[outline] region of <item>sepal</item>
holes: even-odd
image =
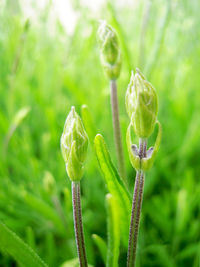
[[[147,152],[147,157],[142,159],[141,168],[144,172],[145,171],[149,170],[152,166],[154,162],[160,146],[162,134],[162,127],[159,121],[156,121],[156,124],[158,124],[158,132],[155,144],[153,148],[151,146]]]
[[[131,135],[131,131],[132,123],[130,123],[128,127],[126,135],[126,139],[128,151],[129,156],[130,160],[131,163],[133,167],[137,170],[141,169],[140,168],[140,159],[138,153],[138,149],[136,145],[134,144],[132,144]]]
[[[161,139],[162,133],[162,129],[161,125],[159,121],[157,121],[156,124],[158,124],[158,132],[156,140],[154,147],[151,147],[147,150],[145,158],[140,159],[138,150],[137,145],[133,144],[132,145],[131,134],[131,130],[132,124],[130,123],[128,128],[127,130],[126,139],[129,156],[132,166],[137,170],[147,171],[148,170],[151,168],[154,162],[158,151],[160,146]]]

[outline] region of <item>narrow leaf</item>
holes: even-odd
[[[118,265],[119,250],[120,242],[120,226],[119,222],[120,220],[119,215],[117,202],[111,194],[108,194],[106,197],[107,206],[108,224],[108,242],[107,259],[106,266],[109,267],[117,267]]]
[[[95,138],[94,142],[95,148],[96,153],[100,168],[103,174],[103,176],[107,185],[109,192],[115,197],[118,204],[118,208],[120,211],[120,220],[121,226],[122,236],[124,243],[125,246],[127,246],[129,227],[130,222],[131,206],[131,198],[117,171],[114,166],[111,160],[107,147],[103,138],[99,133]]]
[[[25,107],[21,109],[20,109],[15,115],[10,126],[7,134],[5,138],[3,150],[4,153],[6,153],[7,148],[11,138],[12,138],[13,135],[16,130],[21,123],[29,113],[30,111],[30,107]]]
[[[26,267],[43,267],[47,266],[33,250],[26,244],[13,232],[7,228],[4,224],[0,222],[0,249],[5,252],[9,254],[20,264]]]
[[[176,264],[172,255],[170,255],[166,247],[167,246],[159,245],[152,245],[147,248],[146,247],[146,252],[147,251],[153,254],[156,258],[159,264],[159,266],[168,267],[176,267]]]
[[[59,232],[63,234],[64,232],[65,234],[65,229],[63,224],[60,218],[56,213],[53,208],[46,203],[42,200],[31,194],[27,192],[24,192],[23,194],[23,198],[26,203],[34,210],[40,214],[45,218],[51,221]]]
[[[104,240],[99,236],[95,234],[93,234],[92,237],[94,241],[100,252],[102,259],[104,263],[105,264],[106,264],[107,250],[107,246]]]
[[[21,109],[16,113],[16,114],[13,120],[13,125],[16,125],[17,128],[19,125],[24,119],[28,114],[30,111],[30,107],[25,107]]]
[[[60,267],[79,267],[80,266],[79,263],[79,259],[78,258],[74,258],[74,259],[69,260],[63,263]],[[88,267],[94,267],[92,265],[88,265]]]
[[[83,122],[85,128],[89,138],[90,142],[92,143],[97,132],[96,128],[94,124],[92,116],[90,110],[89,110],[87,105],[82,105],[81,110],[81,115]]]
[[[194,255],[199,253],[200,245],[199,243],[194,243],[196,244],[191,244],[187,246],[187,247],[183,249],[176,255],[176,259],[181,260],[183,260],[196,256]]]
[[[26,234],[27,244],[33,249],[35,249],[36,246],[35,241],[35,236],[32,228],[28,226],[26,229]]]

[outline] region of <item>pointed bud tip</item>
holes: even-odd
[[[76,113],[75,106],[71,106],[71,111],[70,112],[72,117],[70,118],[76,118],[77,113],[76,115]]]
[[[126,108],[130,119],[133,124],[135,132],[138,137],[145,138],[149,137],[152,133],[156,122],[158,105],[157,100],[157,96],[155,91],[151,84],[145,80],[145,78],[138,68],[136,68],[136,73],[131,72],[131,77],[130,82],[127,89],[126,98]]]
[[[137,75],[138,74],[142,79],[146,80],[144,75],[142,73],[139,68],[136,68]]]
[[[142,87],[143,89],[142,83],[142,79],[139,73],[137,71],[134,77],[135,81],[135,85],[137,89],[136,91],[138,92],[141,91]]]
[[[140,72],[139,68],[136,68],[136,72],[140,74]]]
[[[83,165],[85,161],[87,152],[88,142],[88,137],[80,117],[79,116],[75,111],[75,107],[73,105],[69,114],[70,115],[68,115],[65,123],[63,132],[61,138],[61,151],[66,165],[66,169],[69,177],[72,181],[77,181],[81,179],[83,174]]]
[[[133,86],[134,84],[134,75],[135,77],[134,72],[132,69],[131,73],[130,82],[129,81],[129,86]]]
[[[113,27],[104,20],[100,20],[99,23],[99,27],[97,33],[97,39],[99,44],[101,61],[105,72],[110,79],[117,79],[120,73],[121,67],[121,55],[118,40],[117,34]]]
[[[134,72],[135,71],[131,70],[131,79],[135,80],[134,79]]]

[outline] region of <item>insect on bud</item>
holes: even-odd
[[[107,75],[110,79],[117,79],[120,73],[121,67],[121,57],[120,52],[117,35],[113,28],[104,21],[102,21],[99,27],[97,35],[98,40],[101,52],[101,61],[105,71]]]
[[[132,71],[130,82],[127,90],[125,99],[127,112],[129,116],[134,130],[136,135],[140,138],[148,138],[152,133],[154,129],[157,118],[158,106],[157,95],[155,90],[150,83],[146,81],[144,77],[138,69],[136,69],[136,75]]]
[[[84,165],[85,159],[86,159],[88,144],[88,137],[83,125],[82,121],[78,114],[75,112],[75,108],[76,107],[72,106],[71,110],[65,122],[64,129],[61,138],[61,149],[64,160],[66,164],[66,170],[69,177],[72,181],[80,181],[83,175]]]

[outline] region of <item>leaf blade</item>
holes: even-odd
[[[95,234],[93,234],[92,237],[94,241],[100,252],[102,259],[104,263],[105,265],[106,263],[107,247],[107,246],[104,240],[99,236]]]
[[[115,199],[111,194],[107,194],[106,199],[107,208],[108,218],[108,223],[107,227],[108,231],[108,242],[107,259],[106,266],[109,267],[117,267],[118,265],[119,252],[120,240],[120,227],[119,220],[120,222],[118,207],[117,208],[117,203]]]
[[[122,235],[122,239],[124,243],[125,246],[127,247],[128,236],[129,232],[129,227],[131,211],[131,198],[128,191],[123,183],[112,162],[106,144],[102,135],[98,134],[95,138],[94,142],[96,155],[99,163],[100,168],[103,174],[104,179],[107,185],[107,187],[110,193],[115,197],[118,204],[118,208],[120,209],[120,218]]]
[[[0,249],[7,252],[9,254],[13,257],[16,261],[24,266],[35,267],[35,266],[40,267],[48,267],[33,250],[25,243],[13,232],[4,224],[0,221]]]

